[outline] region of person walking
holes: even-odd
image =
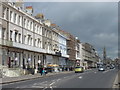
[[[46,75],[45,70],[45,68],[43,68],[42,73],[42,75]]]
[[[40,68],[40,74],[43,75],[43,68]]]

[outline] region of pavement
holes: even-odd
[[[120,88],[120,75],[119,77],[120,73],[120,70],[119,70],[117,75],[116,76],[115,80],[114,81],[112,89],[113,88]]]
[[[40,78],[48,76],[56,75],[57,74],[61,74],[73,72],[74,71],[66,71],[62,72],[57,72],[49,73],[45,75],[40,76],[42,75],[39,73],[32,75],[33,74],[26,75],[22,75],[18,77],[10,77],[0,78],[0,84],[4,84],[16,82],[28,80],[33,79]]]

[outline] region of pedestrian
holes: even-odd
[[[44,70],[45,70],[45,76],[48,72],[47,68],[46,67]]]
[[[43,67],[42,71],[42,75],[45,75],[45,69]]]
[[[40,74],[43,75],[43,68],[40,68]]]

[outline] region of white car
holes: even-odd
[[[104,66],[100,66],[98,69],[98,71],[105,71],[105,67]]]

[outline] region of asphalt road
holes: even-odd
[[[59,74],[47,77],[46,76],[42,78],[40,78],[24,81],[8,84],[6,84],[2,85],[2,88],[43,88],[44,90],[48,88],[112,88],[115,77],[117,74],[117,70],[115,69],[109,69],[105,71],[102,72],[95,69],[93,70],[86,71],[83,73],[74,73],[74,72],[63,74]]]

